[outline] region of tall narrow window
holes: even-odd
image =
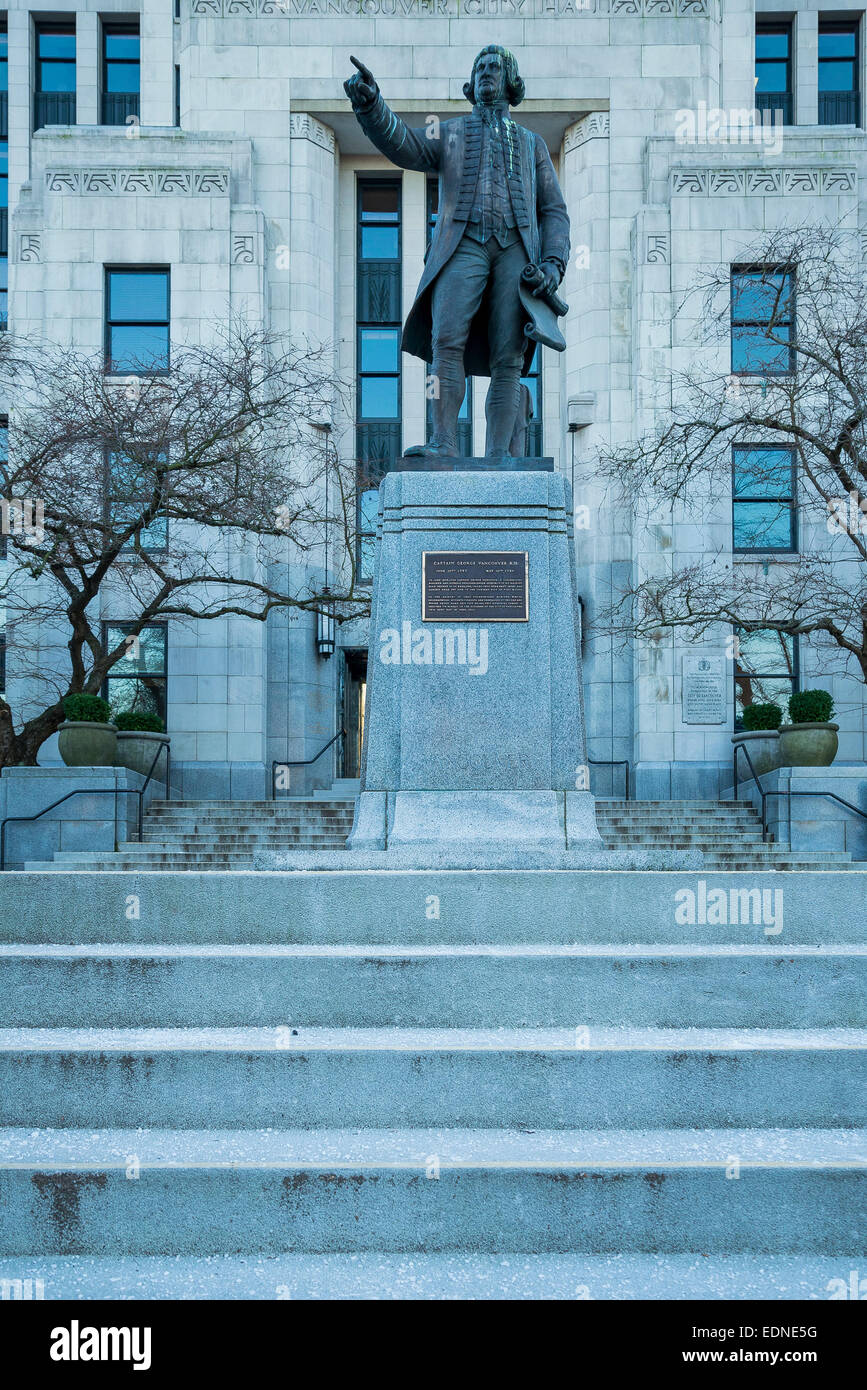
[[[760,629],[751,632],[736,630],[737,645],[734,666],[735,726],[740,728],[744,706],[749,704],[775,702],[781,706],[785,717],[789,696],[799,687],[798,638],[772,629]]]
[[[372,577],[378,485],[399,456],[401,445],[401,385],[400,360],[401,298],[401,185],[399,180],[363,180],[358,185],[357,270],[357,307],[356,449],[358,465],[358,576],[366,580]]]
[[[8,323],[8,34],[5,22],[0,25],[0,331],[6,330]]]
[[[0,417],[0,480],[5,481],[3,476],[5,466],[8,461],[8,417],[4,415]],[[0,562],[5,561],[7,554],[7,537],[4,525],[0,524]],[[0,519],[5,523],[6,518],[4,513],[0,512]],[[2,612],[2,598],[0,598],[0,612]],[[2,586],[2,575],[0,575],[0,586]],[[0,489],[0,495],[2,495],[2,489]]]
[[[8,39],[7,24],[5,20],[0,20],[0,140],[6,141],[8,137]]]
[[[3,590],[7,555],[7,539],[0,525],[0,694],[4,694],[6,687],[6,608]],[[3,415],[0,419],[0,473],[8,457],[8,419]]]
[[[758,111],[782,112],[782,124],[791,124],[793,111],[791,49],[792,32],[791,25],[786,23],[757,23],[755,39],[755,106]]]
[[[175,64],[174,71],[174,123],[176,127],[180,127],[181,123],[181,89],[180,66]]]
[[[860,125],[860,101],[858,71],[859,59],[858,22],[820,22],[818,39],[819,49],[819,123],[824,125],[839,124]]]
[[[34,95],[34,130],[50,125],[74,124],[76,120],[76,39],[74,24],[47,22],[36,25],[36,85]]]
[[[794,336],[794,273],[789,269],[771,266],[760,267],[733,267],[731,278],[731,369],[733,374],[750,375],[782,375],[792,373],[795,367]]]
[[[169,368],[170,308],[170,274],[168,269],[146,268],[135,269],[107,268],[106,273],[106,314],[105,337],[106,370],[114,374],[151,374],[167,372]]]
[[[527,433],[527,457],[541,457],[543,452],[541,405],[541,348],[537,346],[532,359],[529,372],[522,380],[522,384],[529,392],[530,418]]]
[[[736,446],[733,451],[733,549],[736,553],[751,552],[794,552],[797,548],[795,493],[795,451],[786,446]]]
[[[129,24],[104,23],[102,33],[103,50],[102,57],[102,125],[125,125],[130,117],[138,118],[140,113],[140,38],[138,25]]]
[[[126,640],[126,652],[110,670],[103,687],[103,696],[108,700],[113,715],[130,711],[158,714],[165,721],[167,704],[167,628],[165,624],[146,624],[136,636],[128,635],[130,623],[106,623],[104,627],[104,646],[106,651],[112,651]]]
[[[160,501],[165,495],[165,455],[157,453],[147,456],[131,457],[125,453],[111,451],[106,456],[106,500],[107,524],[115,534],[126,532],[131,526],[136,528],[124,544],[124,550],[164,551],[168,543],[168,519],[164,510],[159,510],[149,523],[139,524],[144,512],[150,508],[155,492],[159,489]]]
[[[473,453],[473,378],[467,376],[464,398],[460,409],[457,430],[457,446],[462,456],[471,457]],[[439,183],[437,178],[428,178],[427,183],[426,255],[429,251],[437,221],[439,194]],[[426,438],[430,439],[433,433],[432,405],[430,399],[426,399]]]

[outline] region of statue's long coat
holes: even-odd
[[[356,110],[357,119],[371,142],[398,167],[439,175],[439,209],[433,239],[414,301],[403,330],[401,349],[428,362],[432,361],[432,285],[461,242],[473,203],[481,157],[483,122],[477,111],[439,123],[436,133],[409,129],[379,95],[368,110]],[[516,222],[530,262],[537,263],[551,256],[567,265],[569,261],[569,217],[547,147],[541,137],[509,119],[505,127],[508,186]],[[471,326],[464,359],[465,371],[470,375],[490,376],[487,322],[483,306]],[[528,371],[536,343],[528,343],[523,370]]]

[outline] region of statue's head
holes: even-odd
[[[524,99],[525,85],[519,73],[516,57],[507,49],[498,45],[489,45],[481,50],[474,61],[470,81],[464,85],[463,92],[468,101],[484,105],[494,105],[505,98],[511,107],[515,107]]]

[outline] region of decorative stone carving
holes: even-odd
[[[25,232],[20,234],[18,260],[22,263],[39,263],[41,259],[41,234],[37,232]]]
[[[253,234],[233,234],[232,241],[232,260],[234,264],[255,264],[255,239]]]
[[[709,168],[676,168],[671,171],[671,193],[705,194],[709,196],[731,195],[742,196],[761,194],[831,194],[856,192],[858,176],[854,167],[821,168],[817,167],[776,167],[760,166],[745,168],[720,167]]]
[[[409,18],[459,18],[467,14],[462,0],[404,0],[398,5],[395,0],[190,0],[191,15],[229,17],[246,14],[266,17],[309,18],[360,17],[372,19]],[[525,18],[577,18],[582,14],[595,15],[602,14],[650,17],[711,17],[715,12],[715,0],[530,0]]]
[[[668,232],[653,232],[646,235],[646,262],[653,264],[668,264],[670,259],[670,238]]]
[[[564,153],[568,153],[589,140],[595,138],[608,138],[610,133],[610,118],[608,112],[592,112],[572,126],[567,130],[564,140]]]
[[[306,112],[291,112],[290,117],[290,139],[307,139],[333,154],[335,147],[335,137],[331,130]]]
[[[184,196],[228,194],[230,177],[227,169],[212,170],[186,169],[99,168],[95,169],[78,169],[46,170],[46,190],[53,193],[73,193],[79,195],[179,195]]]

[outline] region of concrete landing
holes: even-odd
[[[846,1295],[860,1256],[843,1253],[832,1257],[709,1256],[702,1254],[661,1255],[513,1254],[397,1254],[362,1252],[355,1254],[105,1258],[81,1256],[0,1259],[0,1283],[21,1281],[30,1281],[30,1296],[53,1300],[431,1300],[825,1300]]]

